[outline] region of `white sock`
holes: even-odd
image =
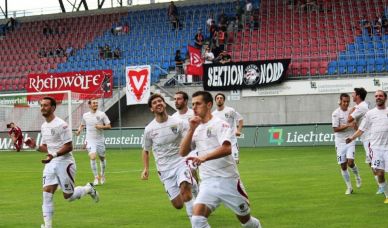
[[[102,160],[104,161],[100,161],[100,166],[101,176],[105,176],[106,161],[106,159]]]
[[[90,192],[90,187],[88,186],[78,186],[76,187],[75,187],[74,191],[71,197],[69,198],[68,199],[69,202],[73,201],[77,199],[79,199]]]
[[[96,160],[90,160],[90,163],[91,167],[94,177],[97,177],[98,175],[97,167],[96,162]]]
[[[386,183],[387,182],[381,182],[383,183],[379,183],[379,188],[380,188],[384,189],[384,193],[386,198],[388,198],[388,187]]]
[[[243,226],[241,227],[250,228],[261,228],[261,226],[260,221],[256,218],[251,216],[249,220],[249,221],[244,224],[240,224]]]
[[[352,188],[351,181],[350,183],[350,178],[348,170],[342,170],[341,168],[341,172],[344,180],[346,184],[347,188]]]
[[[209,225],[206,217],[202,216],[195,216],[193,215],[191,219],[192,227],[193,228],[210,228],[210,225]]]
[[[51,228],[52,226],[52,219],[54,211],[53,197],[53,193],[43,192],[43,199],[42,210],[45,227]]]
[[[185,201],[185,206],[187,214],[189,217],[192,217],[193,212],[194,198],[194,196],[190,201],[186,202]]]
[[[353,173],[356,177],[359,177],[359,173],[358,168],[355,164],[353,168],[351,168],[351,169]]]

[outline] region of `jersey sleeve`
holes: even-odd
[[[235,114],[236,112],[236,120],[237,122],[241,120],[243,120],[243,118],[241,114],[236,111]]]
[[[355,110],[350,114],[352,117],[353,118],[356,120],[357,120],[365,114],[365,110],[364,110],[359,106],[355,107]]]
[[[144,138],[142,147],[144,149],[142,150],[149,151],[152,149],[152,141],[149,135],[149,132],[147,128],[146,128],[144,132]]]
[[[105,114],[107,113],[103,113],[103,123],[106,125],[111,123],[107,115]]]
[[[86,126],[85,115],[83,115],[81,119],[81,124],[85,126]]]
[[[188,121],[182,121],[184,120],[180,121],[181,131],[182,137],[184,137],[187,133],[189,129],[189,125]]]
[[[225,122],[221,122],[219,127],[218,128],[217,135],[217,139],[220,145],[227,141],[230,143],[232,142],[232,137],[233,133],[231,127]]]
[[[339,127],[339,120],[338,116],[339,117],[337,112],[333,112],[332,115],[332,125],[333,129],[335,127]]]
[[[41,145],[46,144],[47,146],[47,141],[45,137],[44,138],[43,129],[43,125],[41,128],[42,135],[41,133],[42,136],[41,141]]]
[[[64,144],[72,141],[72,139],[71,130],[69,129],[67,124],[65,123],[63,123],[60,127],[60,135],[61,139]]]
[[[362,120],[360,125],[358,129],[364,132],[367,131],[368,127],[369,129],[370,121],[370,115],[368,113],[364,116],[366,117]]]

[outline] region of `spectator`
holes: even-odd
[[[239,0],[237,0],[235,3],[235,9],[236,17],[238,17],[238,20],[241,21],[243,13],[244,13],[244,10]]]
[[[203,57],[205,61],[205,64],[209,64],[213,63],[214,58],[214,54],[211,51],[209,46],[206,46],[204,55]]]
[[[382,17],[382,26],[384,34],[388,35],[388,20],[386,16],[384,14]]]
[[[100,46],[98,49],[99,53],[99,58],[101,59],[105,59],[104,48]]]
[[[104,52],[104,59],[108,59],[112,58],[112,53],[109,45],[107,44],[106,43],[103,50]]]
[[[64,55],[64,51],[65,52],[61,45],[58,43],[58,45],[55,51],[56,56],[61,57],[65,56]]]
[[[46,37],[53,34],[53,31],[49,24],[46,22],[45,23],[45,24],[43,28],[43,33]]]
[[[225,50],[219,55],[218,56],[214,61],[215,61],[215,62],[223,64],[231,62],[231,57],[229,53]]]
[[[175,58],[175,62],[176,70],[177,74],[183,74],[183,59],[182,59],[180,50],[176,50]]]
[[[381,17],[378,15],[377,15],[374,23],[374,27],[375,35],[380,36],[382,35],[382,17]]]
[[[219,16],[218,19],[218,28],[226,30],[227,24],[227,18],[225,14],[224,13],[223,11]]]
[[[68,43],[68,46],[66,50],[65,55],[68,57],[72,56],[74,53],[73,54],[74,51],[72,46],[71,43]]]
[[[200,28],[198,28],[198,31],[194,38],[195,42],[195,47],[201,49],[204,41],[204,36],[202,34],[202,29]]]
[[[253,10],[253,5],[251,1],[250,0],[246,0],[246,3],[244,9],[245,17],[248,18],[249,18]]]
[[[118,47],[114,50],[113,55],[113,59],[120,59],[121,57],[121,51]]]
[[[226,34],[224,30],[223,29],[219,29],[217,36],[218,40],[218,47],[220,51],[221,49],[221,51],[225,49]]]
[[[40,58],[44,58],[47,57],[47,52],[45,47],[43,47],[39,50],[38,55]]]
[[[16,21],[12,16],[6,24],[6,27],[8,31],[14,31],[14,29],[16,25]]]
[[[173,30],[176,30],[177,28],[181,29],[181,25],[179,21],[178,10],[173,1],[171,1],[169,6],[168,9],[168,16],[173,27]]]

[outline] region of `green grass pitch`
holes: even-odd
[[[383,195],[375,195],[377,187],[368,167],[364,162],[364,154],[361,148],[357,147],[357,163],[363,179],[362,189],[356,189],[353,195],[344,195],[345,187],[336,160],[334,147],[294,147],[280,148],[243,148],[241,152],[240,174],[249,196],[251,204],[251,213],[261,220],[263,227],[273,228],[292,227],[298,228],[325,227],[361,227],[388,227],[388,205],[383,204]],[[154,161],[150,163],[151,171],[150,180],[146,181],[139,180],[142,168],[140,148],[135,150],[108,150],[107,184],[97,187],[102,201],[96,204],[87,196],[80,200],[69,203],[63,199],[61,191],[57,191],[54,198],[55,210],[53,225],[58,228],[89,227],[142,227],[146,228],[163,227],[179,228],[191,226],[184,210],[176,210],[170,204],[156,173]],[[42,224],[41,205],[42,198],[41,187],[41,178],[43,167],[40,161],[45,155],[37,152],[0,152],[0,227],[38,227]],[[209,220],[210,225],[215,228],[241,227],[231,211],[221,206],[211,216]],[[75,152],[78,170],[76,180],[79,186],[93,180],[86,152]],[[352,181],[355,188],[354,176],[351,174]]]

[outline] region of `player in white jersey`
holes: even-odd
[[[144,180],[147,180],[149,176],[149,152],[152,150],[154,156],[159,177],[164,186],[166,191],[173,206],[177,209],[182,209],[185,203],[188,216],[191,217],[192,213],[193,203],[192,186],[195,182],[190,170],[186,163],[185,159],[179,155],[179,146],[183,135],[187,132],[188,126],[187,122],[175,117],[168,116],[166,109],[166,104],[163,97],[159,94],[152,94],[148,101],[148,105],[156,118],[148,124],[144,131],[143,151],[142,154],[144,168],[140,177]]]
[[[178,91],[177,93],[176,91],[174,98],[175,102],[175,106],[178,111],[176,112],[171,116],[176,117],[177,117],[181,119],[189,121],[190,118],[194,116],[194,113],[192,109],[188,108],[188,98],[189,100],[187,93],[186,93],[182,91]]]
[[[211,111],[213,104],[213,99],[211,93],[204,91],[198,91],[193,94],[192,99],[193,108],[195,115],[190,121],[190,127],[186,135],[182,141],[180,149],[180,154],[185,157],[193,148],[198,151],[199,156],[186,158],[199,166],[199,171],[201,179],[201,183],[199,193],[195,201],[192,219],[192,228],[209,228],[208,219],[211,213],[222,203],[233,211],[241,223],[243,227],[256,228],[261,227],[259,220],[250,215],[250,207],[247,194],[246,194],[237,169],[237,165],[231,155],[232,151],[231,146],[234,133],[228,123],[212,115]]]
[[[175,93],[174,98],[175,102],[175,106],[178,111],[171,116],[179,118],[185,121],[189,122],[189,119],[193,117],[194,113],[192,109],[188,108],[188,102],[189,98],[187,93],[182,91],[179,91]],[[191,164],[189,164],[193,176],[198,184],[199,180],[197,172],[197,167],[191,166]],[[193,195],[196,196],[197,194],[197,188],[196,190],[197,185],[193,185]],[[197,156],[197,152],[194,150],[193,152],[192,150],[188,156]]]
[[[56,108],[56,100],[50,97],[44,97],[40,102],[42,115],[46,121],[42,124],[41,129],[42,138],[41,145],[37,145],[33,140],[26,141],[29,147],[34,148],[41,152],[47,153],[46,158],[42,162],[45,166],[43,173],[43,200],[42,211],[45,224],[40,227],[45,228],[51,228],[54,209],[53,196],[59,184],[62,190],[64,198],[70,201],[78,199],[87,194],[89,194],[97,203],[99,199],[98,194],[92,183],[89,183],[84,186],[75,187],[76,164],[72,154],[72,142],[71,129],[69,129],[67,123],[61,119],[55,116],[54,112]]]
[[[347,122],[350,110],[349,111],[350,96],[345,93],[340,94],[339,106],[332,114],[332,126],[335,133],[335,144],[337,156],[337,162],[341,168],[341,173],[347,187],[345,194],[352,194],[353,190],[349,174],[347,167],[349,166],[353,172],[355,176],[356,181],[356,185],[359,189],[361,186],[361,178],[357,167],[354,161],[355,157],[355,141],[347,145],[345,140],[355,132],[354,127],[355,127],[354,122],[350,123]]]
[[[105,183],[106,156],[105,153],[105,139],[103,130],[107,129],[111,129],[110,120],[104,112],[98,110],[98,99],[90,99],[88,102],[90,110],[89,112],[83,114],[80,126],[76,132],[77,137],[81,133],[86,125],[86,146],[90,160],[91,167],[94,177],[94,185],[103,184]],[[100,160],[100,175],[98,175],[98,171],[96,161],[97,153]]]
[[[385,195],[385,199],[384,203],[388,204],[388,186],[385,180],[385,172],[388,172],[388,110],[385,104],[387,99],[387,95],[383,90],[378,90],[375,94],[376,103],[376,107],[366,113],[364,121],[360,125],[358,130],[350,137],[346,139],[347,143],[351,142],[355,139],[360,136],[368,129],[370,136],[370,143],[372,159],[372,168],[374,168],[377,174],[378,178],[379,186],[383,191]]]
[[[369,111],[369,107],[368,103],[364,102],[367,95],[367,91],[363,88],[362,87],[360,88],[354,88],[354,92],[352,94],[353,102],[357,103],[356,104],[350,112],[350,113],[348,117],[348,123],[350,123],[354,121],[356,122],[357,127],[360,126],[365,117],[365,114]],[[366,128],[363,134],[360,138],[364,148],[365,154],[365,163],[368,163],[371,168],[370,144],[369,139],[369,134],[367,129]],[[371,169],[373,174],[376,182],[378,185],[378,178],[376,173],[372,167]],[[383,190],[379,187],[376,193],[377,194],[383,194]]]
[[[241,115],[232,108],[225,105],[225,96],[223,93],[219,93],[215,95],[215,101],[217,106],[216,110],[213,111],[212,115],[213,115],[227,122],[231,127],[234,134],[232,137],[232,155],[237,164],[239,163],[239,149],[237,140],[237,136],[240,136],[243,125],[243,119]]]

